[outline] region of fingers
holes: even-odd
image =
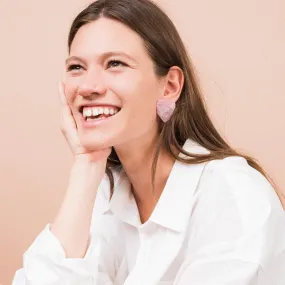
[[[62,109],[61,117],[61,121],[62,131],[67,132],[74,132],[75,128],[76,130],[76,125],[72,114],[68,106],[66,106],[66,107]]]
[[[58,84],[58,91],[62,107],[61,120],[61,128],[63,132],[69,132],[73,133],[76,128],[77,128],[76,125],[71,109],[67,101],[64,90],[64,83],[61,81],[59,81]]]
[[[68,105],[64,91],[64,85],[62,81],[59,81],[58,84],[59,94],[60,100],[63,106],[68,106]]]

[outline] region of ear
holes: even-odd
[[[164,91],[163,96],[159,99],[162,100],[176,102],[180,96],[184,83],[184,76],[183,72],[179,67],[175,66],[174,66],[170,68],[168,73],[165,78],[164,83]]]

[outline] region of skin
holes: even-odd
[[[66,66],[64,92],[75,122],[80,142],[83,147],[90,150],[103,150],[114,147],[131,182],[142,222],[146,221],[150,216],[161,194],[174,163],[174,159],[164,152],[159,155],[154,197],[151,189],[151,165],[153,157],[154,145],[158,136],[158,119],[156,109],[156,103],[159,98],[177,102],[180,95],[184,81],[183,73],[180,68],[173,66],[165,77],[159,78],[155,75],[153,63],[147,52],[139,35],[120,22],[104,18],[81,27],[74,39]],[[92,102],[103,105],[114,105],[122,108],[114,117],[95,128],[87,130],[82,127],[78,105]],[[113,51],[127,53],[132,59],[124,55],[106,55],[105,53]],[[76,65],[74,69],[70,70],[70,65]]]

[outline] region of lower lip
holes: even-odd
[[[90,120],[86,121],[86,120],[81,113],[81,120],[83,128],[87,129],[96,127],[109,121],[110,121],[111,118],[117,115],[117,114],[104,118],[97,119],[95,120]]]

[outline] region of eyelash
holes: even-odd
[[[82,67],[81,65],[75,64],[70,64],[72,65],[68,66],[67,71],[71,71],[75,69],[77,68],[75,67]],[[108,66],[110,63],[118,63],[123,66],[126,66],[126,64],[118,60],[111,60],[108,62]],[[115,67],[117,67],[116,65]]]

